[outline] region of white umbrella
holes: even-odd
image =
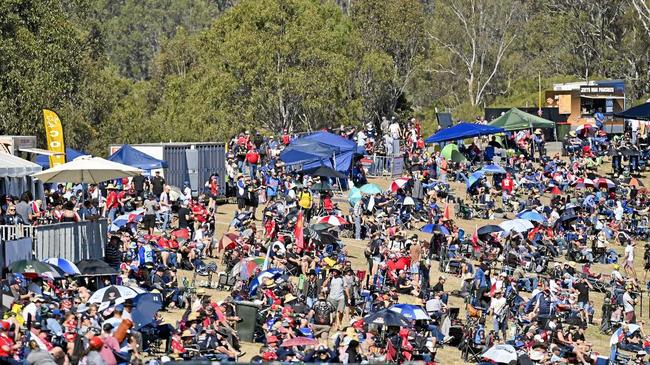
[[[98,290],[92,294],[88,301],[90,303],[104,304],[107,303],[115,304],[118,300],[123,301],[127,299],[133,299],[139,294],[145,293],[146,291],[140,288],[137,288],[118,285],[111,285],[106,287],[105,287]]]
[[[82,156],[72,161],[31,175],[45,183],[50,182],[61,182],[84,183],[95,184],[112,179],[135,176],[142,173],[142,170],[129,166],[114,162],[98,157]]]
[[[518,357],[515,348],[511,345],[503,344],[499,344],[492,347],[485,352],[482,357],[493,361],[497,363],[509,363],[512,361],[516,361]]]
[[[523,219],[514,219],[505,221],[498,225],[506,232],[514,231],[520,233],[528,231],[530,229],[534,228],[534,225],[530,221]]]
[[[405,197],[403,203],[404,206],[414,206],[415,204],[415,203],[412,197]]]

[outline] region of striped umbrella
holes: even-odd
[[[46,263],[59,268],[66,274],[71,275],[80,275],[81,273],[77,266],[69,260],[62,258],[53,258],[55,257],[42,260]]]
[[[144,289],[117,285],[110,285],[94,292],[91,296],[88,301],[90,303],[100,304],[100,308],[107,308],[121,301],[122,302],[127,299],[132,299],[141,294],[146,293]]]
[[[410,320],[430,320],[431,318],[424,309],[420,306],[409,304],[395,304],[388,309],[392,311],[400,314],[406,318]]]
[[[318,223],[325,224],[329,224],[333,226],[339,226],[348,224],[347,220],[343,217],[334,215],[332,215],[328,216],[322,217],[318,219]]]
[[[595,186],[594,182],[591,179],[585,178],[580,178],[576,180],[575,185],[577,189],[580,189],[588,187],[586,186],[593,187]]]
[[[400,189],[402,189],[406,186],[410,179],[405,177],[404,177],[394,180],[391,184],[391,191],[395,193],[396,192]]]
[[[612,180],[602,177],[596,178],[598,179],[593,180],[595,186],[599,187],[600,188],[604,187],[608,189],[612,189],[616,187],[616,185]]]

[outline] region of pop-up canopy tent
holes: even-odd
[[[0,152],[0,194],[6,194],[18,196],[25,191],[31,191],[34,196],[41,197],[42,189],[42,183],[34,181],[30,176],[32,174],[42,170],[41,166],[37,164],[10,154]]]
[[[145,153],[138,150],[127,144],[125,144],[108,158],[108,160],[130,166],[145,170],[159,169],[168,167],[166,161],[159,160]]]
[[[513,108],[498,118],[489,123],[490,126],[503,128],[507,131],[515,131],[534,128],[554,128],[556,123],[520,110],[516,108]]]
[[[332,167],[337,171],[346,173],[350,171],[352,159],[357,150],[356,143],[340,136],[327,132],[321,131],[305,136],[294,141],[281,152],[280,158],[285,164],[290,165],[302,163],[305,170],[316,168],[323,166]]]
[[[643,104],[628,109],[619,113],[616,113],[615,116],[616,117],[639,120],[650,121],[650,102]]]
[[[488,135],[502,133],[506,130],[500,127],[496,127],[487,125],[468,123],[463,122],[457,125],[440,131],[426,139],[425,143],[436,143],[456,140],[475,137],[476,136]]]
[[[73,160],[81,156],[88,155],[85,152],[66,147],[65,150],[65,161],[68,162]],[[48,169],[50,166],[50,157],[47,155],[37,155],[35,159],[35,163],[39,165],[44,169]]]

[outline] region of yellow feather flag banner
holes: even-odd
[[[46,136],[47,140],[47,147],[49,151],[58,153],[57,154],[50,156],[50,167],[54,167],[65,163],[65,150],[63,132],[62,124],[57,114],[51,110],[43,109]]]

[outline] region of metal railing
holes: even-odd
[[[386,178],[398,176],[402,174],[404,169],[403,156],[385,156],[374,155],[370,156],[366,156],[365,158],[372,161],[370,164],[365,166],[366,168],[367,176],[372,177],[386,177]]]

